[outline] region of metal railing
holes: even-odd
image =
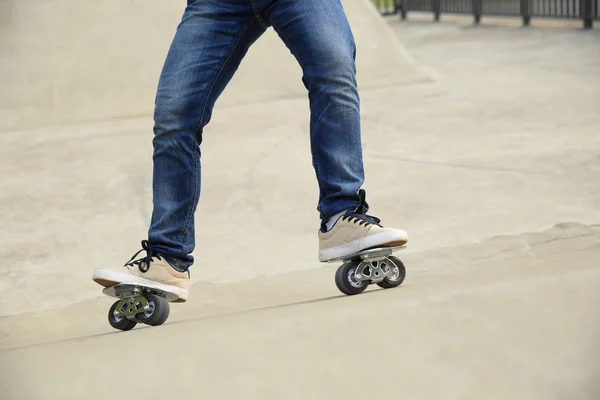
[[[532,17],[567,19],[579,19],[583,21],[583,27],[589,29],[593,27],[593,20],[600,20],[599,0],[371,0],[383,15],[401,14],[402,19],[406,19],[408,11],[433,12],[436,22],[442,13],[465,14],[473,14],[475,23],[479,23],[482,15],[512,16],[520,16],[525,26],[529,25]]]

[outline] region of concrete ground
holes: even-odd
[[[362,91],[366,187],[373,214],[381,217],[386,225],[406,228],[410,238],[408,250],[398,254],[407,265],[408,277],[399,289],[369,291],[353,298],[340,295],[332,281],[336,265],[322,266],[316,259],[316,189],[308,151],[306,99],[294,97],[227,105],[216,112],[205,140],[203,194],[197,216],[198,242],[190,302],[174,306],[165,326],[120,333],[109,327],[105,317],[112,300],[101,296],[90,278],[92,269],[123,262],[138,249],[149,215],[149,118],[110,120],[67,126],[7,131],[0,135],[3,152],[0,162],[2,221],[2,282],[0,333],[0,396],[4,399],[103,399],[110,396],[231,398],[400,399],[597,399],[600,395],[600,314],[595,306],[600,300],[600,188],[597,184],[600,167],[600,36],[598,31],[484,25],[475,28],[468,22],[400,21],[386,18],[399,43],[382,33],[375,38],[406,61],[401,81],[391,71],[363,70],[364,76],[389,76],[389,85],[369,85]]]

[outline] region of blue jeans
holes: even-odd
[[[170,48],[159,81],[154,112],[153,197],[153,211],[148,240],[150,249],[165,256],[176,267],[184,269],[192,265],[195,242],[194,216],[200,195],[200,147],[203,129],[210,121],[214,104],[234,74],[250,46],[270,27],[274,29],[297,60],[303,71],[303,82],[308,91],[310,110],[310,133],[312,160],[319,187],[318,210],[323,221],[340,211],[358,206],[358,192],[364,180],[360,127],[359,100],[355,75],[355,42],[340,0],[189,0]]]

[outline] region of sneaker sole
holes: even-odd
[[[406,234],[402,235],[397,232],[382,232],[377,234],[368,236],[343,245],[328,249],[324,249],[319,252],[319,261],[324,262],[341,257],[350,256],[364,250],[380,247],[397,247],[405,245],[407,242]]]
[[[188,294],[188,290],[175,286],[157,282],[127,274],[105,270],[95,270],[92,278],[95,282],[104,287],[109,287],[118,284],[126,284],[137,285],[166,292],[175,295],[179,299],[172,301],[176,303],[187,301]]]

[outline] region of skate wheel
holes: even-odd
[[[353,261],[347,261],[338,268],[335,275],[335,282],[338,289],[343,293],[347,295],[354,295],[362,293],[369,285],[369,281],[361,281],[359,282],[354,279],[354,275],[359,264],[359,262]]]
[[[390,267],[392,268],[392,276],[384,278],[384,280],[376,284],[380,287],[386,289],[390,288],[394,288],[402,284],[406,276],[406,272],[405,267],[401,260],[394,256],[388,256],[386,261],[391,263]]]
[[[116,301],[111,307],[108,313],[108,317],[109,323],[113,328],[123,331],[127,331],[133,329],[137,324],[137,322],[131,320],[124,316],[116,316],[117,307],[121,301]],[[125,313],[128,304],[122,304],[120,311]]]
[[[143,312],[136,315],[136,317],[140,322],[148,325],[155,326],[161,325],[168,319],[170,308],[168,301],[164,298],[154,294],[147,294],[145,297],[148,302],[149,308],[148,310]]]

